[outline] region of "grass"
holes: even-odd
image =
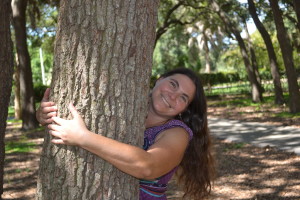
[[[9,106],[8,112],[8,116],[14,116],[14,107],[13,106]]]
[[[290,118],[296,119],[300,119],[300,113],[294,113],[284,112],[280,112],[282,113],[278,113],[274,114],[275,117]]]
[[[208,101],[208,106],[211,107],[225,107],[229,108],[242,107],[252,107],[253,112],[254,111],[258,111],[265,110],[265,111],[280,107],[282,108],[285,107],[285,109],[280,109],[283,111],[278,113],[273,113],[273,117],[285,118],[294,119],[300,120],[300,113],[292,113],[288,112],[288,107],[287,103],[284,105],[277,105],[273,102],[275,102],[275,98],[274,94],[265,94],[263,98],[263,102],[257,102],[259,103],[252,102],[251,96],[244,94],[240,94],[238,95],[227,95],[209,96],[207,97]],[[285,93],[284,96],[285,102],[289,102],[289,97],[288,93]]]
[[[5,152],[6,154],[17,153],[26,153],[30,152],[34,150],[36,146],[36,144],[31,142],[28,142],[27,139],[21,139],[23,140],[15,141],[10,141],[5,143]]]
[[[230,150],[240,149],[244,147],[246,144],[247,143],[231,143],[229,144],[228,144],[224,150],[226,152]]]
[[[9,119],[5,122],[10,123],[21,123],[22,121],[23,120],[10,119]]]
[[[273,107],[279,106],[274,104],[275,100],[275,96],[270,94],[264,95],[263,100],[263,102],[253,102],[251,96],[244,94],[245,95],[239,94],[241,95],[231,95],[231,97],[229,97],[225,95],[219,95],[218,100],[219,98],[219,101],[215,101],[209,102],[209,105],[212,106],[236,106],[241,107],[248,106],[259,107],[263,105],[268,105],[269,107]],[[287,103],[288,101],[289,96],[288,94],[284,94],[284,98]],[[211,96],[208,96],[208,99],[211,99]]]

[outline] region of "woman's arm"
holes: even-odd
[[[188,143],[188,134],[183,128],[174,128],[164,131],[154,145],[147,151],[135,146],[126,144],[91,132],[87,129],[82,119],[74,107],[71,104],[69,108],[74,118],[71,120],[65,120],[54,116],[53,119],[56,124],[52,124],[48,125],[51,134],[57,138],[51,141],[56,144],[77,145],[95,154],[113,165],[122,171],[137,178],[151,180],[164,175],[178,165],[181,161]]]

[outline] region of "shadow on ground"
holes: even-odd
[[[217,163],[217,168],[218,174],[214,185],[212,189],[212,195],[210,199],[217,200],[284,200],[289,199],[293,200],[300,199],[300,156],[268,146],[264,147],[257,147],[244,143],[234,143],[219,139],[215,139],[215,155]],[[44,132],[40,132],[27,134],[26,136],[30,142],[35,142],[37,145],[33,152],[25,153],[13,153],[6,155],[4,182],[4,193],[1,197],[5,200],[14,200],[18,199],[27,200],[35,199],[36,185],[39,158]],[[169,199],[181,199],[182,191],[172,181],[169,187],[168,195]],[[22,136],[19,130],[11,129],[6,136],[7,141],[12,140],[16,140]]]

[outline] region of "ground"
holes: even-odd
[[[212,194],[210,199],[219,200],[227,200],[231,199],[240,200],[284,200],[289,199],[293,200],[300,199],[300,156],[295,154],[282,151],[275,148],[267,147],[261,148],[242,143],[234,143],[222,140],[214,139],[215,155],[217,163],[217,176],[212,189]],[[26,153],[8,153],[5,160],[4,187],[4,193],[1,197],[6,200],[11,199],[18,199],[27,200],[35,199],[36,183],[38,172],[39,155],[41,151],[44,131],[39,131],[24,133],[19,130],[19,124],[9,124],[7,128],[6,137],[6,143],[17,140],[22,140],[25,136],[31,144],[38,144],[32,147],[33,151]],[[280,125],[300,127],[300,122],[299,118],[293,119],[289,119],[282,117],[274,117],[273,113],[288,109],[284,106],[276,108],[262,107],[259,109],[252,107],[225,107],[209,106],[209,116],[214,117],[224,117],[228,119],[236,119],[248,121],[258,121],[264,123],[280,124]],[[169,187],[168,195],[170,199],[181,199],[182,192],[178,189],[173,180]]]

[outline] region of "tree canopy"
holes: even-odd
[[[241,79],[246,81],[249,80],[249,70],[257,70],[256,74],[258,83],[262,80],[271,80],[273,75],[270,68],[271,62],[267,49],[266,43],[252,21],[252,16],[249,11],[249,3],[245,0],[206,0],[202,1],[196,0],[161,0],[158,15],[158,22],[156,32],[156,43],[154,51],[152,72],[154,76],[158,76],[165,71],[181,66],[190,68],[201,73],[238,73]],[[34,85],[42,85],[41,57],[40,52],[42,49],[43,57],[43,63],[45,67],[46,84],[50,84],[53,61],[53,45],[55,36],[58,8],[58,1],[37,1],[31,0],[28,6],[27,17],[27,28],[29,49],[33,74]],[[297,1],[289,0],[278,0],[277,2],[282,12],[283,21],[291,44],[295,71],[299,76],[300,68],[300,59],[298,55],[300,50],[299,18],[299,6]],[[276,56],[280,78],[286,78],[286,71],[283,56],[280,50],[280,46],[276,34],[276,27],[269,1],[263,0],[253,1],[256,8],[256,13],[265,29],[269,34]],[[213,7],[213,2],[217,3],[222,11],[231,22],[227,25]],[[247,55],[249,62],[249,69],[245,68],[245,55]],[[241,54],[241,42],[245,44],[246,50]],[[242,36],[242,41],[238,42],[238,35]],[[247,27],[250,33],[248,37],[246,33]],[[252,51],[250,48],[250,41],[252,46]]]

